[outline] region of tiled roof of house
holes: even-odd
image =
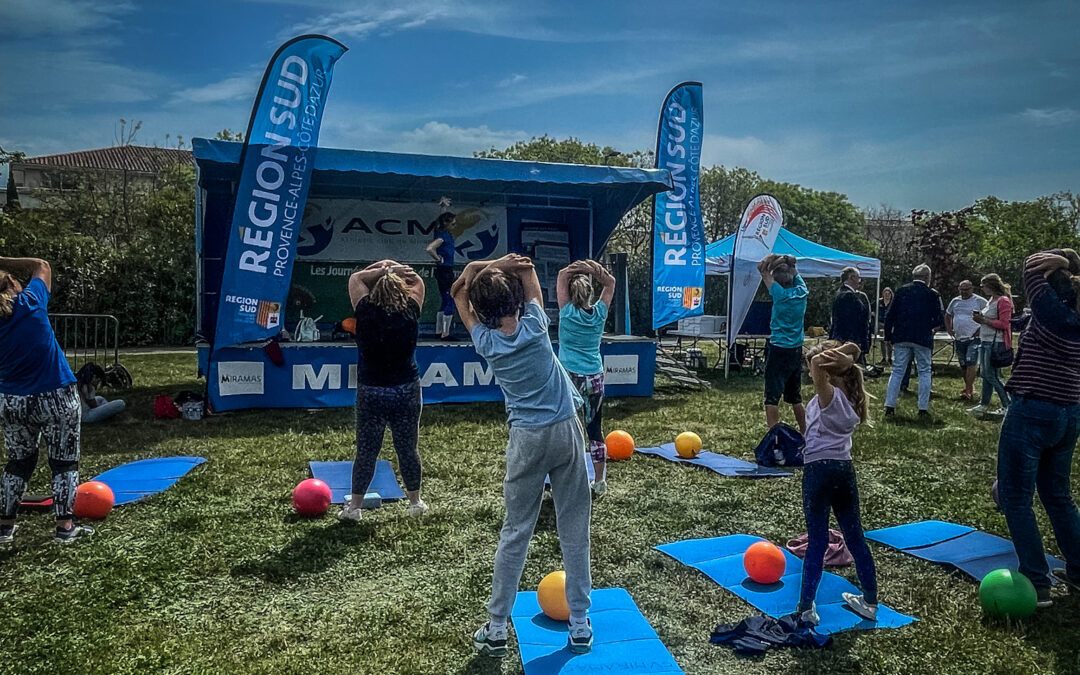
[[[108,170],[153,173],[180,163],[193,163],[192,153],[188,150],[129,145],[25,158],[16,164],[57,167],[62,168]]]

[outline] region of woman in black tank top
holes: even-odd
[[[341,520],[360,520],[361,504],[372,480],[386,427],[390,428],[409,502],[408,515],[420,515],[427,511],[427,505],[420,499],[421,465],[418,449],[418,434],[422,397],[415,356],[420,311],[426,291],[423,283],[413,268],[385,259],[351,275],[348,292],[354,309],[358,352],[356,418],[356,449],[352,478],[352,494],[347,496],[340,516]]]

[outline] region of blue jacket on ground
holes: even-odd
[[[944,325],[944,313],[941,299],[938,293],[921,281],[916,280],[898,289],[885,317],[885,340],[894,344],[903,343],[912,343],[933,349],[934,330]]]

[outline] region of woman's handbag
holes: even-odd
[[[991,344],[991,348],[989,357],[991,366],[995,368],[1003,368],[1012,367],[1014,360],[1014,353],[1012,349],[1007,347],[1003,342],[998,343],[996,333],[995,337]]]

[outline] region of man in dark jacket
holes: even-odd
[[[861,285],[861,275],[855,267],[847,267],[842,270],[841,278],[842,284],[834,300],[832,307],[832,321],[829,338],[846,342],[852,342],[858,345],[862,352],[861,361],[865,363],[865,355],[869,352],[870,342],[870,304],[866,295],[859,290]]]
[[[931,364],[935,329],[944,325],[944,314],[940,296],[930,287],[931,271],[927,265],[921,263],[912,271],[913,281],[896,292],[894,300],[886,317],[884,339],[894,344],[894,363],[887,389],[885,404],[885,416],[893,415],[900,392],[902,380],[910,362],[914,359],[918,373],[918,407],[920,416],[928,415],[931,386]]]

